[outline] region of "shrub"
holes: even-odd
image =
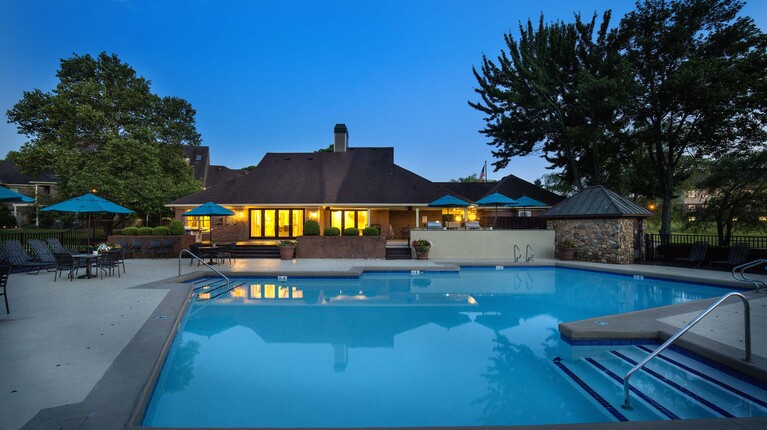
[[[277,242],[276,246],[280,247],[281,246],[296,246],[296,241],[288,240],[282,240],[278,242]]]
[[[184,235],[185,233],[185,229],[181,221],[175,220],[168,225],[168,228],[170,235]]]
[[[136,234],[143,236],[149,236],[154,235],[154,228],[148,227],[141,227],[139,228],[138,229],[138,233]]]
[[[380,232],[378,228],[374,227],[367,227],[363,229],[363,236],[379,236]]]
[[[320,227],[319,223],[315,220],[310,219],[305,221],[303,228],[303,236],[320,236]]]
[[[160,226],[153,228],[153,234],[159,236],[165,236],[170,234],[168,227]]]
[[[349,228],[344,229],[343,234],[345,236],[359,236],[359,230],[356,228],[351,227]]]
[[[341,232],[339,228],[335,227],[331,227],[324,229],[324,233],[323,231],[324,236],[340,236]]]
[[[127,227],[122,229],[122,234],[125,235],[138,235],[138,228],[136,227]]]

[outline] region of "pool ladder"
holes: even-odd
[[[623,379],[623,388],[624,400],[622,408],[626,410],[630,410],[634,409],[630,406],[630,386],[629,381],[631,376],[639,370],[643,368],[647,363],[658,355],[715,309],[731,297],[739,297],[742,301],[744,306],[745,346],[745,356],[742,361],[750,363],[754,362],[752,357],[751,340],[750,305],[747,298],[743,294],[736,292],[731,292],[723,296],[701,313],[665,342],[627,372]]]
[[[525,253],[525,262],[529,262],[533,260],[534,256],[533,250],[530,244],[527,243]],[[514,257],[514,263],[519,262],[519,260],[522,256],[521,250],[518,245],[515,244],[513,249]]]
[[[225,286],[225,291],[222,292],[211,298],[212,299],[217,297],[230,291],[236,287],[231,287],[231,282],[228,277],[224,275],[219,271],[211,266],[198,256],[193,253],[190,250],[184,249],[180,251],[178,259],[179,264],[178,277],[181,277],[181,269],[182,257],[185,253],[189,255],[209,268],[225,281],[225,285],[214,289],[219,289]]]
[[[767,283],[763,281],[753,279],[746,277],[745,271],[750,268],[758,267],[758,266],[767,264],[767,259],[759,259],[753,261],[742,264],[733,268],[731,272],[734,279],[740,282],[748,283],[752,284],[755,288],[756,292],[760,292],[762,287],[767,287]]]

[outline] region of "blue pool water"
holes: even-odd
[[[455,426],[597,422],[611,419],[561,378],[551,363],[561,353],[558,323],[714,297],[725,293],[722,288],[559,268],[507,268],[503,270],[463,268],[459,273],[370,273],[354,278],[234,279],[239,288],[213,300],[193,303],[176,336],[144,418],[143,426],[192,427],[306,427]]]

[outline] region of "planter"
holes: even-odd
[[[279,246],[280,256],[281,260],[289,260],[293,259],[294,254],[295,250],[295,246]]]
[[[559,256],[560,260],[566,261],[570,261],[574,260],[576,249],[574,248],[564,248],[559,250]]]
[[[419,249],[419,247],[415,247],[416,257],[416,259],[421,260],[428,260],[429,256],[430,247],[424,247]]]

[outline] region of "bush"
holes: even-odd
[[[359,236],[359,231],[357,228],[349,227],[351,228],[347,228],[343,231],[343,235],[346,236]]]
[[[125,235],[138,235],[138,228],[136,227],[127,227],[122,229],[122,234]]]
[[[310,219],[305,221],[303,228],[303,236],[320,236],[320,227],[319,223],[315,220]]]
[[[363,236],[379,236],[380,232],[378,228],[372,227],[367,227],[363,229]]]
[[[341,232],[339,228],[335,227],[331,227],[324,229],[324,233],[323,231],[324,236],[340,236]]]
[[[138,230],[137,234],[141,236],[149,236],[154,235],[154,228],[148,227],[141,227],[136,230]]]
[[[180,221],[177,220],[173,220],[168,226],[169,234],[172,235],[184,235],[186,231],[183,225]]]
[[[153,234],[159,236],[165,236],[170,234],[168,227],[160,226],[153,228]]]

